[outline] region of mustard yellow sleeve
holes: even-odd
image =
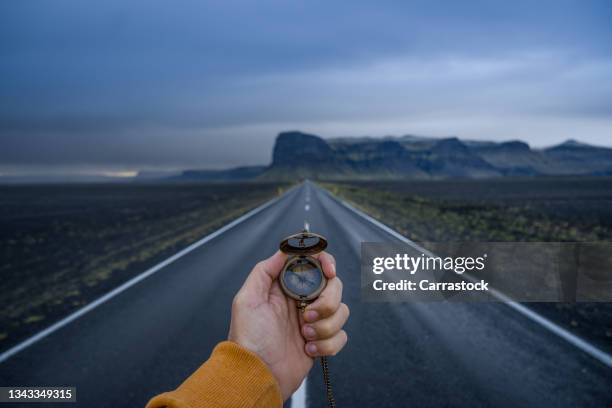
[[[234,407],[238,408],[275,407],[281,407],[283,403],[279,386],[266,364],[254,353],[230,341],[224,341],[216,346],[208,360],[201,366],[175,390],[158,395],[149,401],[146,408],[209,408]]]

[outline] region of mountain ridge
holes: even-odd
[[[272,153],[272,162],[267,166],[252,166],[221,170],[187,170],[173,179],[204,180],[286,180],[299,178],[326,179],[397,179],[485,178],[515,176],[594,175],[612,175],[612,148],[594,146],[570,139],[558,145],[540,149],[533,149],[525,141],[511,140],[502,142],[463,140],[454,136],[440,139],[414,135],[388,136],[377,138],[367,136],[325,139],[316,135],[295,130],[278,133]]]

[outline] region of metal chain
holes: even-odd
[[[327,357],[325,356],[320,357],[323,374],[323,377],[326,389],[327,400],[329,408],[336,408],[335,401],[333,395],[332,387],[330,377]]]
[[[321,356],[320,358],[323,374],[323,378],[326,390],[326,395],[328,404],[328,408],[336,408],[335,400],[333,394],[329,370],[328,361],[327,356]],[[303,301],[298,303],[298,307],[302,314],[304,313],[307,303],[303,302]]]

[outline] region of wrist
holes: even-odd
[[[234,343],[234,344],[255,356],[261,363],[265,365],[270,374],[278,385],[282,393],[284,400],[285,398],[285,391],[283,387],[283,383],[282,379],[276,374],[274,368],[270,362],[266,359],[260,345],[255,342],[251,341],[247,338],[235,335],[230,332],[228,338],[228,342]]]
[[[177,401],[183,406],[203,407],[208,406],[253,406],[253,402],[257,400],[258,406],[281,407],[283,402],[281,391],[278,383],[268,367],[257,355],[235,343],[228,340],[217,345],[208,360],[174,391],[159,395],[149,402],[147,408],[159,408],[169,406],[176,406]]]

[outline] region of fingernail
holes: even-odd
[[[316,337],[316,332],[312,326],[306,325],[305,324],[303,331],[306,338],[312,339]]]
[[[336,276],[336,268],[335,264],[332,264],[332,268],[331,266],[332,271],[332,275],[335,276]]]
[[[306,345],[306,349],[308,354],[312,355],[316,355],[317,351],[317,348],[315,344],[311,343],[310,343]]]
[[[318,317],[318,312],[317,312],[313,310],[309,310],[311,311],[306,311],[304,314],[304,318],[305,320],[310,322],[315,321]]]

